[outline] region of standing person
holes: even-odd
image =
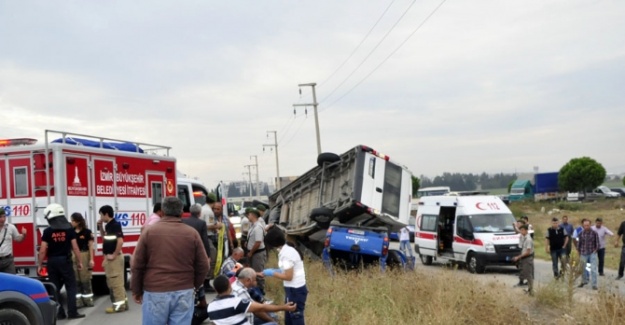
[[[606,240],[606,236],[613,236],[614,234],[608,228],[604,226],[602,218],[596,218],[595,225],[590,228],[598,233],[599,238],[599,242],[600,246],[597,252],[598,260],[598,270],[599,276],[604,276],[604,264],[605,256]]]
[[[263,304],[247,299],[236,297],[232,294],[232,287],[227,277],[223,275],[218,275],[214,281],[214,288],[218,294],[216,298],[209,305],[207,310],[210,321],[218,325],[229,325],[233,324],[242,325],[253,325],[247,320],[246,313],[253,313],[261,311],[267,312],[290,311],[295,311],[298,306],[291,301],[283,305],[279,305]]]
[[[262,271],[265,276],[271,276],[283,280],[285,292],[285,302],[293,302],[298,306],[295,311],[285,313],[285,325],[305,325],[305,307],[308,291],[306,284],[305,270],[301,254],[293,247],[287,244],[284,232],[279,227],[272,227],[267,233],[265,237],[265,241],[269,247],[276,248],[279,252],[278,258],[279,260],[279,271],[272,269]]]
[[[572,247],[573,238],[572,238],[574,230],[573,225],[568,222],[568,215],[567,217],[566,215],[562,217],[562,221],[560,225],[567,233],[568,237],[569,237],[567,242],[566,249],[565,247],[566,252],[567,264],[570,259],[570,255]]]
[[[529,228],[527,224],[522,224],[519,228],[521,235],[521,254],[517,256],[513,257],[513,261],[517,262],[518,260],[520,267],[520,276],[521,280],[527,280],[528,284],[528,288],[526,292],[532,295],[534,294],[533,290],[534,258],[534,246],[533,241],[531,237],[528,232],[528,228]]]
[[[163,216],[162,206],[161,202],[156,202],[158,203],[155,203],[153,208],[153,212],[148,219],[147,223],[146,223],[145,227],[150,226],[154,224],[160,220]]]
[[[410,247],[410,232],[408,226],[404,226],[406,227],[401,228],[399,235],[400,245],[400,250],[407,256],[413,257],[412,251]]]
[[[140,238],[133,257],[131,268],[132,272],[131,285],[132,295],[135,302],[142,305],[142,324],[148,325],[155,324],[186,325],[192,322],[194,310],[195,291],[201,289],[209,269],[209,261],[201,238],[197,231],[184,224],[181,219],[183,212],[183,202],[176,197],[165,197],[162,206],[164,217],[157,223],[146,229]]]
[[[615,247],[618,248],[619,244],[619,240],[622,239],[623,243],[623,247],[622,245],[620,260],[618,272],[618,277],[615,279],[619,280],[623,278],[625,270],[625,221],[623,221],[620,225],[620,226],[617,232],[617,237],[615,243]]]
[[[251,223],[251,227],[248,232],[247,245],[246,247],[248,251],[247,256],[250,262],[250,266],[257,272],[261,272],[264,270],[267,259],[267,255],[265,251],[265,246],[264,242],[265,236],[263,224],[259,221],[260,217],[259,211],[253,208],[247,215],[249,220]],[[264,296],[265,293],[264,289],[265,285],[264,278],[257,279],[258,287]]]
[[[7,222],[6,211],[0,207],[0,272],[15,274],[16,272],[13,253],[13,239],[17,242],[22,242],[25,238],[27,234],[26,228],[22,227],[20,234],[15,226]]]
[[[515,222],[513,222],[513,226],[515,231],[515,233],[519,234],[519,241],[518,246],[521,250],[522,249],[524,237],[521,235],[520,226],[525,225],[525,221],[522,219],[520,219]],[[528,285],[527,281],[523,281],[525,280],[519,272],[519,281],[515,286],[514,284],[515,287],[526,286]],[[516,262],[516,266],[520,269],[520,263]]]
[[[581,267],[587,268],[587,264],[590,263],[590,268],[592,287],[593,290],[597,290],[597,259],[598,261],[597,252],[600,247],[600,240],[598,234],[590,228],[590,220],[583,220],[583,231],[578,236],[577,249],[581,258]],[[588,284],[588,272],[583,272],[582,282],[579,286],[580,288],[587,284]]]
[[[552,268],[554,276],[557,280],[565,270],[565,260],[566,248],[568,241],[568,234],[558,223],[558,219],[554,217],[552,220],[552,225],[547,231],[546,238],[545,251],[551,255],[552,263]],[[562,269],[559,272],[558,267],[558,261],[560,261]]]
[[[199,234],[207,255],[208,257],[210,253],[210,248],[209,241],[207,233],[207,227],[206,223],[199,218],[202,210],[202,206],[198,204],[195,204],[190,207],[189,211],[190,213],[190,217],[182,220],[183,223],[195,229]]]
[[[97,223],[98,228],[103,239],[103,252],[104,256],[103,265],[105,272],[106,279],[111,295],[112,306],[105,309],[105,313],[116,313],[128,310],[128,305],[124,283],[124,258],[122,254],[123,240],[123,233],[121,224],[114,218],[114,209],[109,205],[104,205],[99,210],[100,218]],[[107,223],[104,227],[102,223]]]
[[[264,230],[265,227],[266,229],[266,219],[268,216],[267,210],[265,205],[263,204],[258,204],[256,208],[256,209],[259,213],[260,217],[259,216],[259,221],[261,224]]]
[[[219,202],[215,202],[213,205],[213,212],[215,215],[215,223],[206,225],[210,231],[214,231],[214,242],[216,249],[216,256],[214,266],[211,262],[211,269],[215,278],[219,273],[223,260],[228,256],[228,252],[233,250],[233,246],[228,237],[228,227],[227,222],[224,218],[223,213],[223,205]]]
[[[71,215],[71,222],[76,234],[76,239],[80,254],[73,257],[74,272],[76,276],[76,284],[77,288],[76,299],[76,303],[78,308],[83,306],[92,307],[94,306],[93,294],[91,284],[92,272],[94,265],[94,258],[95,254],[94,245],[94,237],[92,231],[87,228],[85,220],[82,214],[76,212]],[[78,269],[79,261],[83,264],[83,269]]]
[[[71,319],[84,318],[85,314],[79,314],[77,310],[76,299],[76,280],[72,265],[73,264],[71,255],[73,251],[76,256],[80,256],[80,252],[76,240],[76,234],[72,227],[65,217],[65,210],[60,204],[52,203],[45,208],[44,213],[44,218],[48,221],[49,227],[44,229],[41,239],[41,244],[38,256],[38,274],[40,274],[43,268],[42,262],[47,256],[47,269],[50,281],[56,286],[58,297],[61,297],[61,289],[64,284],[67,292],[67,316],[61,302],[59,302],[58,308],[58,319],[63,319],[67,318]],[[79,271],[84,267],[80,259],[76,264]]]
[[[534,239],[534,230],[533,226],[529,223],[529,218],[525,215],[524,214],[521,218],[525,223],[528,227],[528,232],[531,238]]]

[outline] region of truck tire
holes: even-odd
[[[15,309],[8,308],[6,309],[0,309],[0,324],[23,325],[29,325],[30,323],[27,317],[20,311]]]
[[[321,167],[326,163],[333,163],[339,161],[340,161],[340,156],[336,154],[327,152],[326,153],[322,153],[318,155],[317,162],[318,166]]]
[[[128,279],[129,278],[130,268],[130,258],[132,258],[128,255],[125,255],[124,258],[124,286],[126,290],[130,290],[130,283]]]
[[[92,278],[92,290],[95,295],[109,295],[109,289],[107,284],[105,275],[93,275]]]
[[[310,216],[311,220],[315,221],[320,228],[323,229],[327,229],[329,226],[333,218],[333,209],[328,208],[324,207],[318,207],[320,208],[315,208],[311,210]]]
[[[474,253],[469,253],[467,257],[466,267],[470,273],[476,273],[481,274],[485,272],[485,265],[480,260]]]

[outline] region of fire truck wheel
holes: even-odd
[[[339,161],[340,161],[340,156],[336,154],[327,152],[326,153],[322,153],[318,155],[317,162],[318,166],[321,167],[326,163],[333,163]]]
[[[17,310],[8,308],[9,309],[1,309],[0,312],[0,323],[3,324],[22,325],[26,325],[30,324],[27,317],[24,314]]]
[[[130,283],[128,279],[129,278],[130,268],[130,257],[129,255],[125,255],[124,258],[124,286],[126,290],[130,290]]]
[[[106,278],[105,275],[93,275],[92,278],[92,289],[94,294],[99,296],[102,295],[109,295],[109,290],[106,282]]]

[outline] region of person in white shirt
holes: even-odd
[[[0,207],[0,272],[15,274],[16,272],[13,254],[13,239],[17,242],[21,242],[25,239],[27,232],[26,228],[22,227],[20,234],[15,226],[7,222],[6,221],[6,211]]]
[[[612,236],[615,234],[607,228],[608,227],[603,226],[603,222],[602,218],[596,218],[596,224],[590,228],[595,231],[599,236],[599,242],[600,246],[597,252],[598,258],[598,270],[599,276],[604,276],[604,264],[605,256],[606,240],[606,236]]]
[[[400,246],[400,250],[407,256],[413,257],[412,251],[410,247],[410,232],[408,226],[406,226],[401,229],[399,234]]]
[[[285,325],[305,325],[305,320],[304,313],[308,290],[306,285],[305,270],[301,254],[293,247],[287,244],[285,234],[279,227],[271,227],[265,236],[265,242],[268,247],[276,248],[279,252],[278,258],[279,260],[279,269],[267,269],[263,271],[263,276],[271,276],[283,280],[285,292],[285,299],[287,303],[293,302],[298,306],[295,311],[285,313]]]

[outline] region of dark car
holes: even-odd
[[[615,192],[619,193],[621,197],[625,197],[625,188],[611,188],[610,190],[614,192]]]
[[[4,273],[0,273],[0,324],[25,325],[31,324],[52,325],[56,324],[57,312],[57,303],[50,298],[50,292],[54,293],[54,286],[48,283],[49,288],[43,285],[45,284],[37,280],[21,276]]]

